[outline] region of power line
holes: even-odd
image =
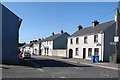
[[[98,20],[102,19],[110,15],[115,12],[116,9],[113,9],[113,10],[106,14],[96,19]]]

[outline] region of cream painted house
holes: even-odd
[[[67,57],[72,58],[78,58],[90,60],[92,55],[98,55],[99,57],[99,61],[107,61],[109,60],[109,56],[110,56],[115,53],[115,46],[110,44],[110,42],[114,42],[115,31],[116,25],[116,18],[115,20],[106,22],[101,24],[98,24],[100,23],[96,21],[92,22],[92,26],[85,28],[81,28],[81,26],[79,26],[77,31],[71,35],[68,39],[68,42],[67,47],[68,45],[67,53]],[[118,31],[118,35],[120,38],[120,24],[119,22]],[[120,16],[119,14],[118,21],[120,21]],[[119,46],[120,46],[120,41],[118,45]],[[119,47],[118,51],[120,50],[120,49]],[[118,53],[120,54],[119,51]]]

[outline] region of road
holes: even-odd
[[[87,65],[82,64],[78,63],[67,62],[65,61],[60,61],[59,59],[57,60],[46,58],[39,57],[41,58],[26,59],[26,62],[30,62],[28,63],[24,63],[25,65],[22,64],[18,65],[3,65],[2,68],[2,77],[5,78],[118,78],[118,71],[116,70],[111,69],[107,69],[99,67]],[[30,65],[31,64],[33,65]]]

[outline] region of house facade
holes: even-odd
[[[68,36],[70,36],[67,32],[63,32],[63,30],[61,30],[61,33],[57,34],[51,33],[53,34],[49,37],[45,39],[44,38],[44,42],[43,40],[41,44],[41,49],[42,55],[45,55],[52,56],[52,51],[55,49],[67,49],[67,40]]]
[[[3,8],[0,8],[0,12],[2,12],[2,16],[1,14],[0,16],[2,19],[2,34],[0,34],[0,39],[2,43],[0,43],[1,46],[2,44],[2,63],[16,64],[19,63],[18,56],[19,46],[18,42],[19,38],[19,30],[22,20],[23,19],[21,19],[12,12],[10,10],[0,3],[0,6]]]
[[[39,40],[33,43],[32,47],[33,55],[41,55],[42,54],[41,51],[41,44],[43,40],[39,39]]]
[[[114,39],[116,27],[116,20],[114,20],[112,21],[107,22],[100,24],[98,24],[100,23],[96,21],[92,22],[92,26],[85,28],[82,29],[79,25],[79,27],[78,31],[77,31],[68,38],[68,42],[67,57],[72,58],[78,58],[90,60],[92,55],[98,55],[99,57],[99,61],[109,61],[109,56],[110,56],[115,53],[115,45],[111,45],[110,42],[114,42]],[[118,33],[120,33],[120,24],[118,27]],[[119,18],[120,20],[120,16],[119,14]],[[120,42],[118,45],[120,46]]]

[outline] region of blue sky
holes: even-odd
[[[51,32],[60,33],[60,30],[63,29],[64,31],[70,33],[68,34],[73,34],[77,29],[78,24],[79,25],[81,25],[84,27],[88,27],[92,25],[92,21],[94,20],[98,20],[101,23],[106,22],[112,20],[114,20],[115,12],[116,7],[117,9],[118,3],[116,2],[101,2],[103,3],[97,2],[23,2],[4,2],[3,4],[18,16],[23,19],[22,26],[21,24],[20,31],[20,42],[28,42],[31,40],[40,38],[44,38],[49,36],[53,33]]]

